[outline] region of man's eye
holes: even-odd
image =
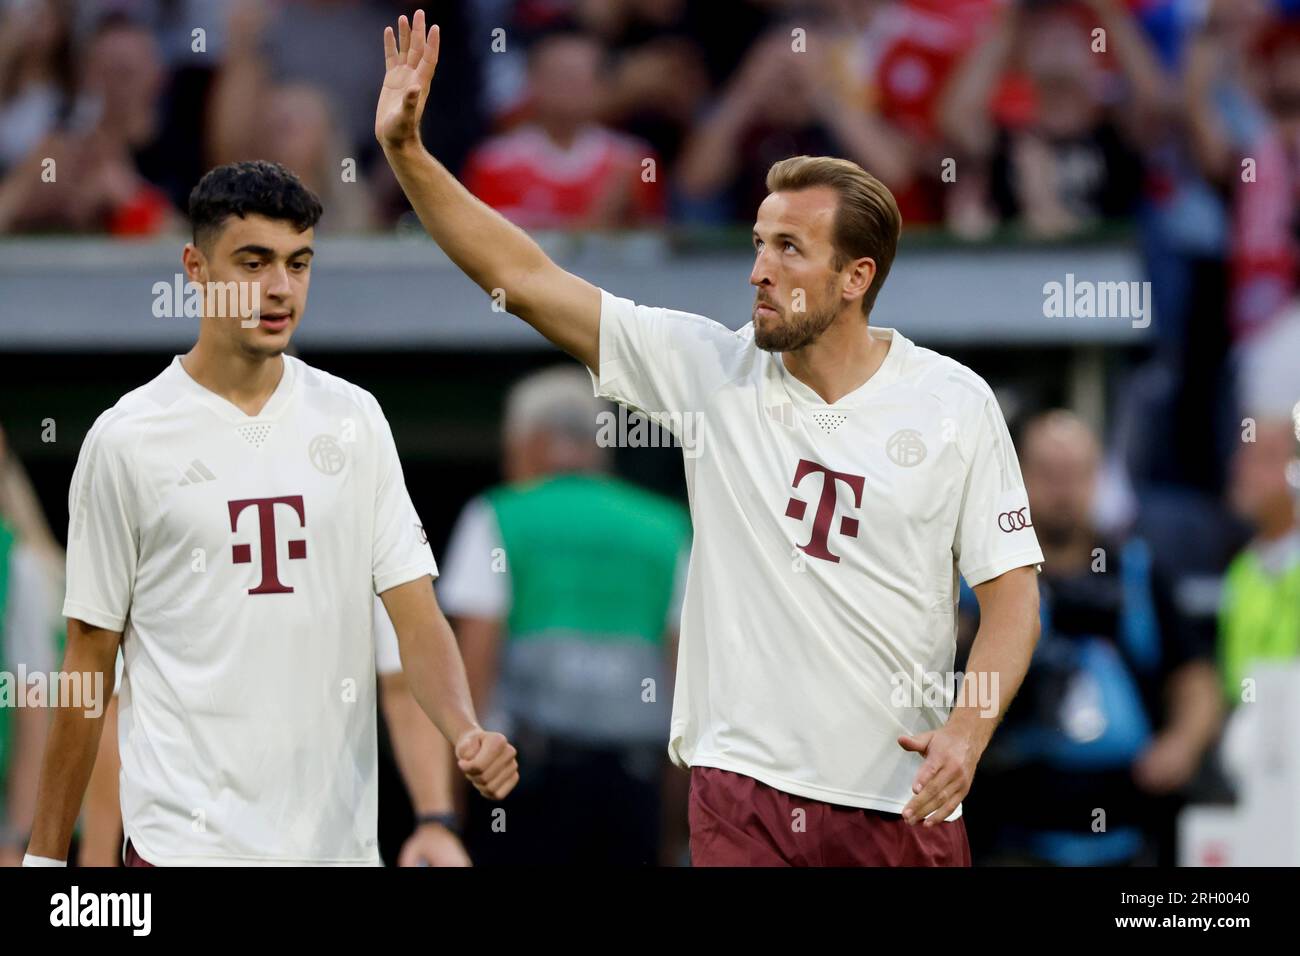
[[[244,267],[248,269],[255,269],[261,266],[261,262],[254,260],[243,262]]]
[[[797,250],[793,243],[787,240],[784,244],[784,248],[788,250],[792,250],[797,251]]]
[[[308,267],[308,263],[304,261],[299,261],[291,264],[291,268],[292,268],[298,271],[303,271]]]

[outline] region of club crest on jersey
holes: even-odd
[[[321,473],[327,475],[334,475],[339,473],[345,465],[346,458],[340,443],[332,436],[328,434],[321,434],[312,439],[308,448],[309,459],[314,468]]]
[[[865,476],[834,471],[822,465],[802,458],[798,464],[792,485],[796,491],[805,477],[816,473],[823,476],[821,493],[814,518],[811,536],[808,542],[797,546],[810,556],[836,563],[841,559],[828,548],[837,505],[837,483],[844,482],[853,491],[855,508],[860,508],[865,484]],[[788,501],[785,515],[796,520],[803,521],[808,503],[793,496]],[[857,537],[859,530],[859,520],[846,515],[841,517],[838,527],[839,534],[849,538]]]
[[[276,505],[286,506],[297,515],[300,527],[305,528],[305,509],[303,495],[234,500],[228,502],[231,531],[236,533],[240,515],[249,508],[255,509],[258,530],[261,573],[261,578],[256,587],[249,589],[248,594],[292,593],[294,589],[282,583],[278,576],[276,521]],[[253,563],[252,546],[248,544],[235,544],[232,548],[232,561],[236,564]],[[291,539],[287,541],[288,559],[298,560],[307,558],[305,539]]]
[[[890,460],[901,467],[914,467],[924,461],[928,451],[919,431],[912,429],[902,429],[895,432],[888,440],[886,444],[886,451]]]

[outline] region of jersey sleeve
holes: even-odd
[[[126,440],[111,411],[100,417],[82,445],[70,487],[66,585],[63,614],[92,626],[121,632],[128,616],[138,565],[140,505],[126,467],[127,454],[122,445]]]
[[[401,465],[388,422],[375,403],[374,409],[375,454],[378,458],[377,479],[373,503],[374,511],[372,554],[372,574],[374,590],[376,594],[426,575],[437,578],[438,571],[423,524],[411,500],[405,483]]]
[[[1034,531],[1018,459],[1000,408],[990,391],[979,413],[970,426],[973,439],[953,547],[954,558],[963,577],[972,588],[1017,567],[1042,564],[1043,556]]]
[[[599,341],[599,371],[592,374],[596,394],[640,410],[685,443],[689,436],[681,434],[681,416],[701,411],[709,394],[729,379],[728,371],[745,349],[745,339],[716,322],[699,315],[640,305],[602,290]]]
[[[444,574],[438,585],[439,601],[447,615],[465,617],[502,618],[508,615],[511,606],[509,569],[494,511],[485,498],[477,497],[466,504],[453,529],[444,562]]]

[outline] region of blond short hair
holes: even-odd
[[[862,300],[862,313],[869,315],[879,291],[887,277],[895,255],[902,222],[896,200],[886,186],[854,162],[834,157],[800,155],[775,162],[766,175],[766,188],[771,192],[800,190],[820,186],[830,187],[839,195],[839,201],[832,227],[833,258],[831,267],[838,270],[853,259],[869,257],[876,263],[876,273]]]

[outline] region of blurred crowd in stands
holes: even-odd
[[[977,778],[968,816],[977,862],[1172,863],[1174,814],[1185,799],[1229,799],[1232,785],[1217,770],[1219,741],[1256,660],[1300,660],[1300,289],[1300,0],[463,0],[425,5],[443,31],[440,60],[423,129],[425,145],[482,199],[528,230],[750,225],[772,161],[800,153],[851,157],[895,191],[908,233],[932,229],[962,242],[1060,243],[1116,233],[1138,250],[1157,316],[1141,364],[1123,378],[1104,437],[1064,410],[1039,414],[1017,431],[1023,469],[1044,554],[1045,633],[1027,683]],[[0,16],[0,234],[183,235],[187,193],[210,166],[259,157],[288,164],[323,198],[322,234],[378,233],[416,224],[373,138],[373,103],[382,75],[381,32],[412,4],[380,0],[6,0]],[[601,741],[609,779],[651,781],[659,771],[637,727],[635,775],[614,741]],[[8,522],[48,559],[58,549],[11,479]],[[615,862],[623,825],[630,862],[647,862],[653,836],[623,820],[591,857]],[[1097,806],[1125,808],[1104,840],[1079,821]],[[680,836],[679,797],[666,788],[667,809],[632,801]],[[578,774],[592,743],[551,742]],[[527,794],[544,807],[565,791],[560,777]],[[30,804],[10,801],[10,833],[20,832]],[[680,843],[659,856],[679,860]]]

